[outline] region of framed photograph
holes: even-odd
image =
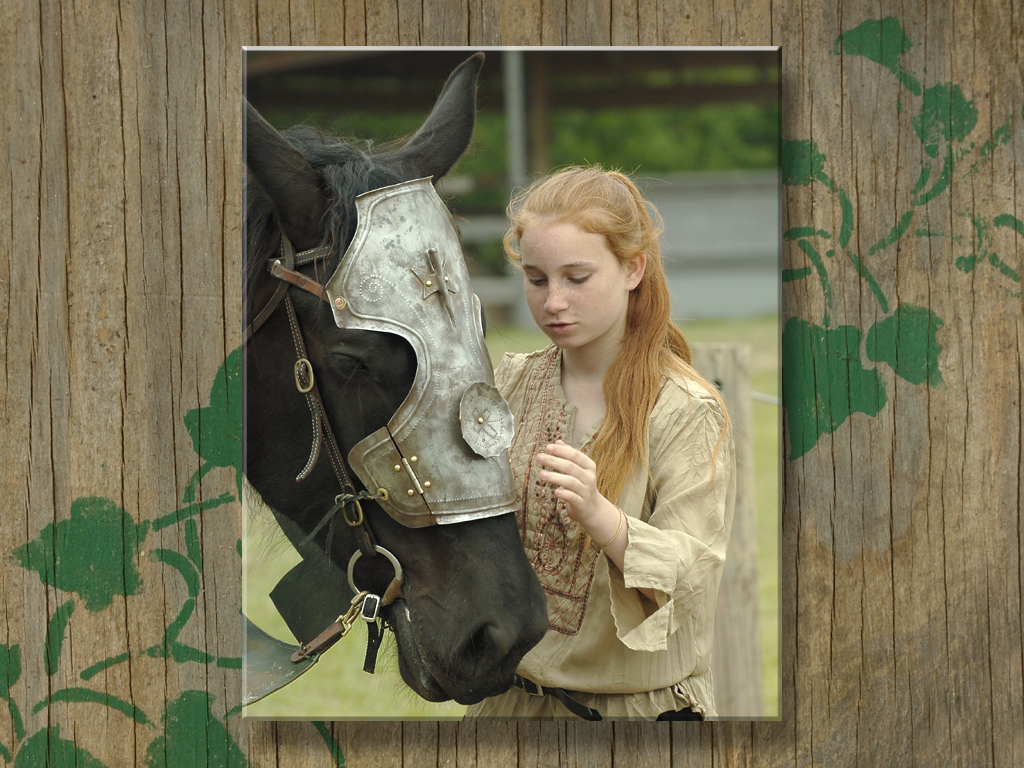
[[[681,719],[772,719],[779,715],[780,232],[778,48],[246,48],[245,522],[242,546],[246,637],[243,717],[257,719],[650,718],[682,712]],[[594,379],[583,371],[600,353],[608,358]],[[663,348],[647,379],[637,370]]]

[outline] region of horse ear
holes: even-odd
[[[322,175],[275,129],[246,101],[246,163],[253,176],[274,205],[280,225],[298,251],[316,247],[322,239],[322,220],[327,210],[327,202]]]
[[[420,176],[430,176],[435,183],[453,166],[469,145],[475,121],[477,79],[484,62],[484,53],[478,52],[457,67],[448,78],[427,120],[396,155]]]

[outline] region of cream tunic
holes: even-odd
[[[628,517],[628,542],[622,574],[567,515],[563,502],[553,495],[554,487],[539,480],[535,456],[548,442],[571,440],[575,408],[567,404],[560,384],[561,350],[552,346],[527,355],[506,355],[494,376],[516,419],[516,436],[509,454],[520,502],[527,500],[517,517],[526,552],[548,596],[549,629],[540,643],[523,658],[518,673],[542,685],[575,690],[577,700],[602,712],[605,718],[626,717],[653,719],[661,712],[689,707],[709,718],[715,714],[710,658],[717,595],[731,527],[735,497],[735,460],[730,433],[723,436],[725,418],[719,403],[706,387],[670,373],[651,414],[648,432],[650,476],[639,462],[616,503]],[[575,717],[552,696],[534,696],[516,688],[468,708],[467,718],[571,718]],[[600,422],[575,446],[587,453]],[[636,591],[645,587],[656,593],[656,605]]]

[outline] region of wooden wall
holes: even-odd
[[[748,3],[584,0],[219,3],[13,0],[0,5],[0,146],[6,159],[0,191],[0,410],[3,414],[0,667],[0,760],[21,766],[302,766],[993,765],[1024,765],[1024,640],[1022,632],[1022,272],[1024,268],[1024,6],[1020,1],[898,3],[756,0]],[[241,45],[342,44],[366,45],[782,45],[783,54],[783,257],[785,441],[780,722],[693,724],[243,723],[238,716],[240,635],[237,489],[240,315]]]

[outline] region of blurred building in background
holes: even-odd
[[[558,166],[595,162],[621,168],[636,178],[665,221],[662,249],[672,295],[673,315],[680,320],[745,317],[779,313],[780,202],[778,168],[779,51],[740,49],[651,49],[527,49],[488,51],[480,82],[478,123],[471,151],[439,185],[456,216],[474,275],[474,287],[488,311],[489,323],[515,322],[532,328],[519,276],[503,270],[499,241],[505,230],[504,208],[512,189]],[[380,143],[415,129],[429,110],[449,73],[473,51],[466,49],[255,49],[246,54],[247,98],[279,128],[304,121]]]

